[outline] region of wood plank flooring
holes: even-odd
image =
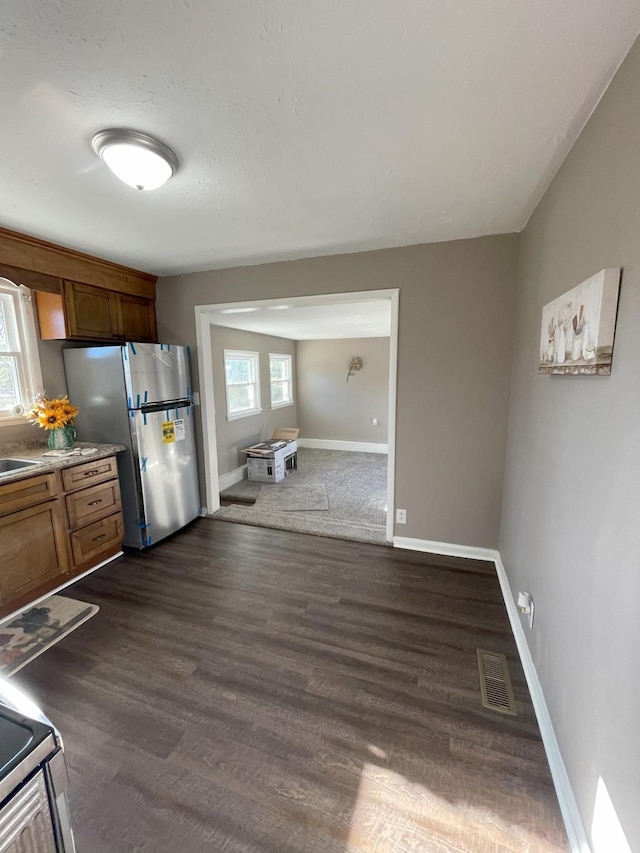
[[[203,519],[149,552],[124,557],[70,588],[66,594],[101,605],[100,613],[13,677],[41,704],[63,733],[71,780],[71,804],[79,853],[198,853],[211,850],[229,853],[556,853],[569,849],[537,727],[492,565]],[[481,707],[476,658],[477,646],[507,654],[519,713],[514,719]]]

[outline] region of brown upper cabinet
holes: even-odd
[[[119,325],[119,316],[117,300],[117,293],[93,286],[64,280],[62,284],[63,291],[61,300],[65,330],[64,338],[85,339],[117,339],[122,337]],[[38,311],[41,327],[41,336],[46,337],[42,333],[44,324],[39,304]]]
[[[36,296],[41,338],[45,340],[58,339],[83,340],[130,340],[144,342],[155,342],[157,337],[154,301],[131,294],[121,293],[82,283],[62,280],[62,294],[37,291]]]
[[[111,341],[128,340],[146,342],[157,342],[155,303],[155,276],[43,241],[37,238],[0,228],[0,275],[35,290],[40,330],[40,337],[45,340],[57,339]]]
[[[117,293],[120,322],[120,327],[122,331],[124,340],[140,342],[157,342],[157,333],[155,301],[131,294]]]

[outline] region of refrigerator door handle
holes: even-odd
[[[191,399],[187,398],[183,398],[181,399],[142,404],[138,410],[143,414],[148,414],[161,411],[168,411],[181,408],[192,407],[193,403]]]

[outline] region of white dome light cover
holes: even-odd
[[[120,180],[132,187],[141,190],[152,190],[161,187],[178,169],[178,157],[168,146],[156,139],[140,132],[124,129],[111,129],[96,133],[92,140],[92,147],[94,151]]]

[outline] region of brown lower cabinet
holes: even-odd
[[[71,561],[75,571],[83,571],[100,562],[119,550],[123,537],[123,524],[116,456],[111,456],[95,461],[86,462],[63,469],[60,473],[64,495]]]
[[[49,473],[26,477],[0,486],[0,617],[7,615],[97,565],[119,551],[124,536],[116,458],[112,456],[95,461],[84,462]]]
[[[51,582],[55,582],[69,571],[65,539],[65,529],[59,500],[55,499],[11,514],[0,518],[0,549],[3,555],[0,571],[0,593],[3,603],[26,596]]]

